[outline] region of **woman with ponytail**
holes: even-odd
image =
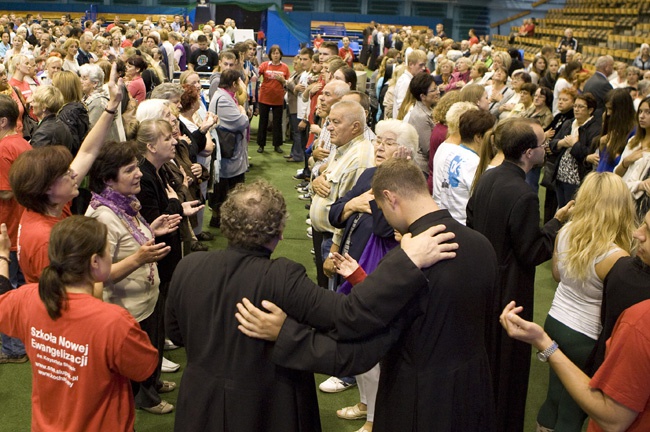
[[[129,380],[142,381],[150,375],[157,366],[158,354],[135,320],[123,308],[103,302],[99,291],[95,287],[109,278],[111,271],[111,258],[108,250],[107,227],[95,219],[83,216],[72,216],[56,224],[52,229],[48,249],[49,265],[44,268],[38,284],[28,284],[0,296],[0,331],[25,341],[27,353],[32,362],[32,411],[31,426],[33,430],[82,431],[133,431],[135,418],[133,396]],[[4,231],[0,229],[0,254],[6,241]]]

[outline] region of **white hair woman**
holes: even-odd
[[[361,175],[354,186],[346,195],[335,202],[330,208],[329,219],[334,227],[344,229],[343,236],[337,241],[336,237],[331,251],[349,255],[357,261],[366,273],[371,273],[385,254],[398,244],[395,238],[395,232],[385,219],[380,209],[376,206],[371,190],[371,183],[377,166],[392,158],[412,156],[418,150],[418,133],[412,125],[395,119],[379,121],[376,126],[376,137],[373,143],[375,152],[375,167],[366,169]],[[373,426],[375,405],[380,372],[378,364],[367,372],[356,377],[360,395],[360,403],[337,410],[337,417],[345,419],[353,419],[366,418],[366,422],[360,431],[371,431]],[[352,287],[351,283],[337,277],[337,291],[347,295]],[[330,277],[337,274],[332,259],[328,258],[323,264],[324,270]],[[333,381],[340,379],[336,377],[329,377]]]

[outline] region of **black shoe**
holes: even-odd
[[[220,228],[220,218],[216,217],[213,216],[210,221],[209,224],[210,227],[216,228]]]
[[[300,174],[297,174],[291,177],[294,179],[297,180],[307,180],[308,178],[308,176],[301,172]]]
[[[296,185],[295,186],[296,189],[298,189],[306,187],[310,184],[309,183],[308,181],[302,181],[302,182]]]
[[[274,147],[274,151],[277,153],[281,153],[280,154],[284,153],[281,147],[277,146],[279,147]]]
[[[257,153],[264,153],[264,147],[260,146],[259,146],[257,150]]]
[[[305,209],[310,210],[311,204],[309,203],[307,204],[305,204]]]
[[[192,243],[190,248],[192,252],[203,251],[207,251],[209,250],[208,246],[205,245],[198,241]]]
[[[196,236],[197,240],[200,241],[210,241],[214,240],[214,235],[209,232],[205,231],[197,235]]]

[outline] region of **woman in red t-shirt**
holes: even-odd
[[[269,57],[271,61],[262,63],[259,69],[259,75],[263,78],[259,93],[259,122],[257,138],[258,148],[257,153],[263,153],[266,142],[267,129],[269,113],[272,109],[273,115],[273,145],[277,153],[284,153],[281,147],[282,143],[282,113],[284,101],[285,87],[286,80],[290,77],[290,72],[288,66],[281,61],[283,55],[282,51],[278,45],[272,45],[269,50]]]

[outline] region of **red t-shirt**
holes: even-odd
[[[343,48],[340,48],[338,53],[339,57],[345,61],[346,60],[346,56],[350,56],[348,60],[346,62],[351,68],[353,64],[354,54],[351,48],[345,49],[347,48],[341,47]]]
[[[262,63],[259,69],[259,74],[264,77],[259,92],[259,102],[269,105],[283,105],[285,91],[281,82],[274,78],[277,73],[284,76],[285,80],[290,77],[290,72],[288,66],[282,62],[276,66],[269,61]]]
[[[55,224],[65,218],[63,214],[59,217],[48,216],[25,209],[21,218],[18,234],[18,258],[20,267],[27,283],[37,283],[44,268],[49,265],[48,248],[51,230]]]
[[[645,432],[650,431],[650,300],[646,300],[627,309],[619,318],[611,336],[607,343],[607,348],[604,362],[597,371],[589,384],[590,388],[598,388],[614,400],[630,409],[639,413],[637,417],[627,430],[629,432]],[[600,432],[603,430],[593,421],[589,422],[588,432]]]
[[[141,77],[135,77],[128,85],[128,91],[131,97],[135,99],[140,103],[146,99],[146,90],[144,82]]]
[[[9,174],[10,167],[19,155],[26,151],[31,150],[31,145],[18,134],[13,134],[0,139],[0,191],[10,191]],[[19,223],[24,209],[13,197],[7,200],[0,199],[0,222],[4,222],[7,226],[8,235],[11,241],[11,251],[17,251],[17,240]]]
[[[70,431],[133,431],[135,417],[133,396],[129,380],[142,381],[151,375],[157,366],[158,354],[146,334],[132,316],[124,309],[116,305],[109,304],[88,294],[76,293],[67,294],[67,307],[56,321],[51,319],[39,297],[37,284],[29,284],[0,297],[0,332],[23,340],[32,366],[32,410],[31,429],[37,431],[65,432]]]

